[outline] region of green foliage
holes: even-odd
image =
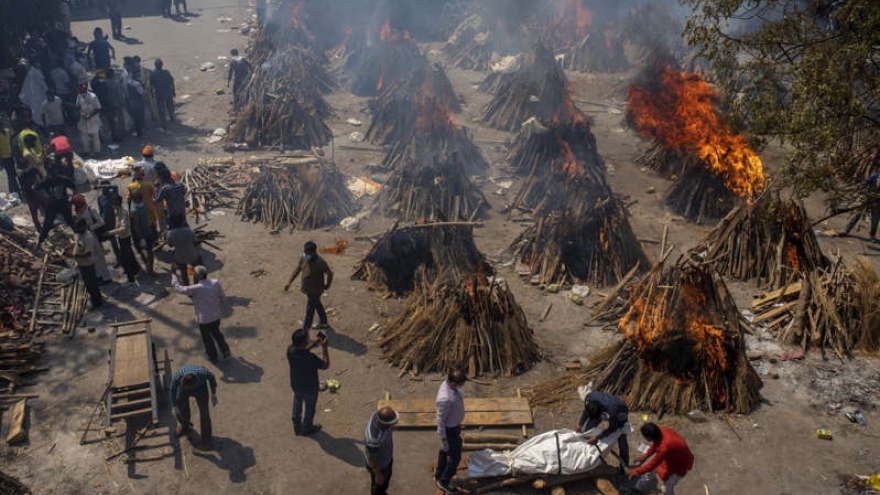
[[[876,0],[850,0],[839,2],[828,0],[680,0],[694,9],[685,30],[689,45],[712,65],[716,82],[726,97],[726,103],[734,119],[745,123],[747,133],[760,143],[779,142],[793,148],[785,168],[785,176],[799,193],[806,195],[818,189],[831,193],[832,201],[850,195],[871,170],[880,149],[880,5]]]
[[[0,0],[0,67],[7,67],[13,64],[20,55],[20,41],[29,30],[35,30],[41,33],[56,25],[61,17],[61,0]]]

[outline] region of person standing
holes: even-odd
[[[122,17],[120,0],[107,0],[107,6],[109,21],[110,19],[112,37],[117,40],[123,39],[122,28]]]
[[[47,207],[51,205],[51,196],[48,204],[42,195],[38,192],[37,185],[41,184],[42,179],[39,173],[36,169],[27,169],[20,174],[18,178],[22,200],[27,204],[35,229],[42,234],[44,226],[51,217],[54,222],[54,214],[50,217],[51,209]],[[44,220],[41,224],[39,217],[39,213],[45,206],[44,216]],[[42,236],[37,244],[42,243]],[[69,216],[69,205],[67,205],[67,211]]]
[[[157,175],[155,168],[154,150],[151,145],[145,145],[142,149],[142,159],[136,163],[135,167],[142,167],[143,169],[144,179],[155,186]]]
[[[311,327],[315,311],[319,317],[319,324],[317,328],[322,329],[329,328],[326,312],[321,301],[323,292],[330,289],[333,279],[333,273],[326,261],[317,254],[317,245],[312,241],[307,241],[304,246],[304,251],[302,256],[284,288],[286,292],[300,273],[302,273],[301,292],[307,296],[306,310],[302,328],[308,331]]]
[[[0,117],[0,165],[6,171],[8,189],[10,193],[14,193],[19,194],[21,190],[19,186],[17,175],[15,169],[15,163],[12,152],[12,128],[11,123],[4,113]]]
[[[76,237],[73,249],[72,255],[78,268],[81,277],[91,300],[91,309],[95,309],[101,306],[105,302],[100,290],[98,278],[95,270],[93,249],[97,242],[93,235],[88,229],[84,221],[79,221],[72,224]]]
[[[252,69],[250,64],[246,58],[240,55],[237,49],[233,48],[230,52],[232,59],[230,62],[227,77],[227,89],[232,81],[233,101],[233,109],[239,108],[239,93],[247,77],[250,73]]]
[[[587,395],[584,402],[584,409],[578,423],[576,432],[588,432],[599,425],[602,421],[607,421],[608,425],[604,430],[591,436],[586,441],[593,446],[601,439],[618,431],[623,431],[618,438],[619,452],[622,464],[621,469],[629,466],[629,448],[627,436],[632,430],[628,420],[629,413],[627,404],[621,399],[611,394],[595,390]]]
[[[146,208],[147,216],[148,220],[154,231],[158,233],[158,226],[164,222],[164,217],[158,209],[155,203],[155,187],[146,177],[146,172],[147,168],[140,162],[133,167],[133,180],[129,183],[127,187],[129,203],[129,210],[132,210],[132,199],[136,192],[140,194]]]
[[[150,78],[152,74],[151,70],[144,68],[141,62],[141,58],[137,55],[132,57],[132,65],[133,69],[131,73],[133,78],[142,84],[144,91],[143,96],[145,108],[150,115],[151,121],[154,122],[157,120],[152,98],[152,90],[150,84]],[[170,5],[167,0],[165,0],[166,5]]]
[[[155,169],[159,184],[156,192],[155,203],[158,207],[164,206],[164,214],[169,227],[172,223],[179,224],[186,224],[186,190],[185,186],[173,178],[170,171],[163,162],[156,162]]]
[[[467,380],[467,376],[462,370],[454,370],[448,373],[447,378],[441,385],[436,396],[437,420],[437,431],[441,441],[441,447],[439,451],[435,474],[435,485],[446,493],[459,493],[459,489],[452,484],[452,479],[456,472],[461,459],[462,451],[461,425],[465,416],[464,400],[460,389]]]
[[[202,264],[201,252],[197,235],[186,223],[177,219],[169,222],[170,228],[166,238],[166,244],[170,247],[174,249],[174,264],[179,271],[183,285],[189,285],[189,278],[188,269],[190,266],[194,267]]]
[[[89,43],[86,56],[92,58],[95,69],[109,69],[111,64],[111,60],[115,58],[115,50],[104,35],[103,31],[100,27],[96,27],[93,32],[94,40]]]
[[[314,423],[319,388],[318,370],[327,370],[330,363],[328,349],[328,343],[326,335],[319,333],[316,340],[310,344],[308,337],[308,329],[298,329],[292,335],[291,344],[287,350],[287,358],[290,369],[290,383],[293,394],[293,402],[292,419],[294,431],[296,435],[308,436],[321,430],[322,425]],[[322,346],[322,354],[320,358],[309,350],[318,345]]]
[[[127,95],[126,99],[128,112],[132,119],[134,126],[135,136],[140,137],[144,136],[146,110],[144,100],[144,89],[142,84],[137,80],[130,76],[125,83]]]
[[[187,7],[186,0],[174,0],[173,2],[175,7],[176,15],[180,16],[181,15],[187,15],[188,13]]]
[[[393,456],[393,428],[399,419],[399,415],[391,406],[385,406],[372,414],[366,428],[365,435],[365,452],[367,464],[367,468],[371,478],[371,495],[386,495],[392,474]]]
[[[676,485],[693,467],[694,457],[683,437],[673,430],[649,422],[642,425],[640,431],[642,436],[652,444],[646,453],[637,457],[636,462],[643,462],[651,456],[651,460],[637,468],[624,470],[629,478],[646,475],[654,470],[662,484],[662,494],[667,495],[674,495]]]
[[[47,178],[47,173],[44,164],[44,158],[43,149],[39,146],[37,136],[30,134],[24,137],[22,151],[22,168],[26,170],[29,169],[34,169],[38,171],[41,178]]]
[[[189,432],[192,426],[191,415],[190,398],[194,398],[199,408],[201,440],[203,444],[210,444],[212,440],[212,425],[208,403],[210,386],[210,397],[212,405],[216,406],[218,402],[217,393],[217,382],[212,372],[200,365],[185,365],[178,369],[173,376],[170,387],[170,401],[173,406],[173,413],[178,423],[174,434],[179,437]]]
[[[116,215],[115,200],[119,195],[117,186],[112,184],[106,178],[99,181],[100,193],[97,198],[98,211],[104,222],[104,226],[101,230],[98,236],[101,242],[108,241],[115,258],[117,267],[120,263],[120,255],[118,241],[116,237],[108,232],[115,229],[118,219]]]
[[[171,17],[171,0],[157,0],[161,13],[162,17],[166,18]]]
[[[79,85],[79,92],[76,102],[76,106],[80,114],[80,118],[78,124],[84,155],[87,156],[91,153],[100,154],[101,146],[99,134],[101,118],[100,118],[101,104],[97,96],[89,90],[86,84]]]
[[[49,133],[60,134],[64,134],[66,130],[63,107],[63,102],[55,94],[52,90],[45,91],[46,98],[41,107],[43,125]]]
[[[77,194],[71,199],[71,203],[74,209],[74,224],[78,221],[84,222],[88,230],[92,233],[95,244],[92,250],[94,261],[95,271],[102,284],[111,283],[113,280],[109,267],[106,261],[104,250],[100,238],[106,230],[105,223],[103,219],[92,207],[88,206],[86,199],[81,195]]]
[[[67,136],[63,134],[52,135],[49,145],[49,149],[52,153],[54,158],[55,172],[63,175],[72,180],[74,179],[75,168],[73,163],[74,153]]]
[[[126,91],[125,87],[112,69],[109,69],[104,73],[103,84],[105,91],[104,96],[99,96],[102,106],[102,113],[105,117],[110,128],[111,139],[115,142],[121,142],[126,133],[124,114]]]
[[[156,233],[149,220],[148,212],[141,192],[136,192],[131,194],[130,199],[130,218],[131,222],[132,238],[140,253],[141,257],[145,264],[148,272],[152,276],[156,276],[154,269],[154,261],[153,246],[156,239]]]
[[[119,253],[118,260],[122,267],[127,277],[128,283],[134,283],[136,275],[140,272],[141,268],[135,257],[132,246],[131,229],[131,221],[129,212],[124,208],[121,196],[117,194],[113,199],[113,204],[115,209],[116,223],[116,228],[107,233],[115,237],[118,244]]]
[[[155,70],[150,76],[150,84],[157,107],[159,116],[160,125],[165,128],[167,119],[175,123],[174,110],[174,99],[176,95],[173,77],[170,72],[163,68],[163,63],[161,59],[156,59],[154,63]]]
[[[862,191],[862,193],[865,198],[865,207],[859,209],[849,220],[843,233],[839,234],[842,237],[848,236],[850,232],[858,223],[866,212],[870,214],[870,231],[869,229],[870,240],[875,243],[880,243],[876,236],[878,225],[880,222],[880,173],[874,172],[865,181]]]
[[[177,275],[176,265],[172,265],[171,271],[172,277],[172,285],[177,293],[189,296],[192,300],[195,308],[196,318],[209,361],[215,364],[218,362],[217,348],[222,354],[224,360],[230,357],[230,349],[224,337],[220,331],[220,325],[222,309],[226,302],[226,295],[219,280],[207,278],[207,269],[201,265],[194,267],[194,285],[181,285]]]

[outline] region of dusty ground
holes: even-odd
[[[215,243],[223,249],[208,256],[208,268],[225,286],[233,305],[222,326],[235,357],[215,367],[206,363],[188,299],[165,292],[169,276],[141,280],[141,287],[108,289],[113,308],[90,314],[73,339],[50,338],[47,370],[31,388],[41,398],[31,401],[31,440],[22,447],[2,446],[3,469],[19,477],[38,494],[197,494],[366,493],[368,481],[361,452],[364,423],[386,390],[394,397],[431,398],[439,383],[433,376],[421,381],[397,377],[372,344],[366,329],[399,310],[402,301],[379,298],[348,278],[353,264],[370,246],[337,229],[271,235],[260,226],[239,222],[232,211],[220,211],[209,224],[227,236]],[[827,415],[828,403],[846,401],[854,388],[878,389],[878,360],[865,357],[844,364],[811,355],[806,362],[773,365],[782,378],[766,382],[763,394],[769,402],[750,415],[730,419],[666,417],[660,423],[681,429],[696,454],[696,467],[679,486],[681,494],[835,494],[843,475],[876,472],[880,462],[880,415],[866,410],[867,428],[855,427],[840,415]],[[186,439],[170,448],[167,425],[140,443],[157,447],[136,453],[141,457],[165,455],[163,460],[126,465],[121,458],[103,461],[121,447],[123,439],[91,432],[87,446],[78,445],[82,430],[107,381],[108,321],[142,316],[150,316],[160,355],[167,349],[176,367],[186,363],[205,364],[220,377],[219,405],[213,409],[215,448],[201,451]],[[141,44],[115,43],[118,56],[139,54],[145,61],[159,55],[177,79],[181,122],[165,134],[151,128],[148,141],[158,145],[157,156],[178,170],[194,166],[198,156],[224,155],[219,146],[206,144],[205,135],[228,122],[229,96],[214,93],[226,83],[221,57],[232,47],[245,48],[246,39],[228,28],[250,14],[243,0],[189,0],[196,16],[181,22],[155,17],[125,17],[126,33]],[[325,431],[311,438],[294,437],[289,417],[291,400],[284,351],[303,311],[303,296],[280,290],[305,240],[330,246],[338,236],[350,242],[348,254],[327,257],[338,277],[324,303],[331,309],[331,368],[325,375],[342,381],[340,393],[320,397],[318,418]],[[646,144],[622,126],[624,104],[620,97],[627,76],[571,75],[576,101],[595,121],[594,129],[615,191],[638,201],[631,209],[633,227],[640,239],[657,240],[666,224],[673,244],[685,250],[708,231],[664,212],[658,195],[645,192],[650,185],[663,192],[667,184],[635,167],[634,159]],[[569,303],[566,294],[549,295],[520,282],[509,268],[502,268],[548,357],[523,376],[464,388],[467,396],[505,396],[556,373],[567,358],[585,356],[614,338],[612,333],[582,327],[590,309]],[[398,431],[392,494],[432,493],[430,466],[436,451],[436,436],[430,431]],[[502,145],[512,135],[478,127],[472,120],[489,97],[473,91],[482,74],[450,69],[451,81],[468,102],[458,121],[470,127],[494,166],[488,176],[505,176]],[[495,258],[522,228],[498,213],[505,201],[488,182],[484,188],[493,208],[483,228],[475,230],[479,247]],[[364,100],[341,92],[329,98],[339,115],[331,124],[341,145],[353,128],[344,121],[352,116],[368,123]],[[347,151],[327,148],[345,173],[362,175],[365,165],[381,161],[381,153]],[[574,423],[579,410],[575,401],[564,415],[536,411],[534,432]],[[833,239],[819,239],[826,252],[875,254],[859,238]],[[108,21],[86,19],[73,24],[80,39],[89,39],[92,28]],[[390,222],[369,217],[361,233],[381,232]],[[143,143],[130,139],[117,154],[136,156]],[[758,290],[745,284],[731,284],[742,302]],[[834,441],[817,440],[816,428],[833,429]],[[197,68],[207,60],[219,65],[216,71],[201,72]],[[545,322],[537,319],[550,301],[555,306]],[[645,241],[645,251],[656,258],[659,245]],[[764,154],[772,170],[782,154]],[[813,216],[821,214],[821,203],[810,203]],[[590,493],[585,485],[568,493]],[[841,228],[844,219],[834,219],[830,226]]]

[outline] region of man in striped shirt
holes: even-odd
[[[392,474],[393,454],[393,442],[392,431],[399,418],[398,414],[391,406],[385,406],[372,414],[365,431],[365,446],[367,465],[371,478],[371,495],[386,495]]]
[[[438,454],[438,459],[435,474],[435,485],[446,493],[459,493],[459,489],[450,483],[457,470],[461,457],[462,448],[461,425],[465,416],[463,397],[460,388],[467,380],[466,374],[460,370],[455,370],[448,373],[447,379],[441,385],[436,397],[437,415],[437,430],[441,440],[441,448]]]
[[[170,400],[173,406],[173,412],[179,424],[174,432],[178,437],[187,433],[191,427],[191,412],[189,398],[194,397],[199,408],[201,437],[202,443],[207,445],[212,442],[212,425],[208,405],[209,385],[212,405],[216,406],[218,400],[216,394],[217,383],[213,373],[201,365],[184,365],[175,372],[171,381],[170,392]]]

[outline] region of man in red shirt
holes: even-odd
[[[55,165],[58,172],[72,180],[74,175],[73,155],[75,155],[67,137],[63,134],[53,134],[49,146],[49,151],[53,152]]]
[[[645,423],[640,430],[643,437],[651,442],[651,446],[645,454],[636,458],[638,463],[652,456],[651,460],[635,469],[626,469],[626,474],[631,478],[655,471],[662,483],[663,495],[674,495],[674,489],[679,480],[693,467],[694,458],[684,438],[672,429],[660,427],[653,423]]]

